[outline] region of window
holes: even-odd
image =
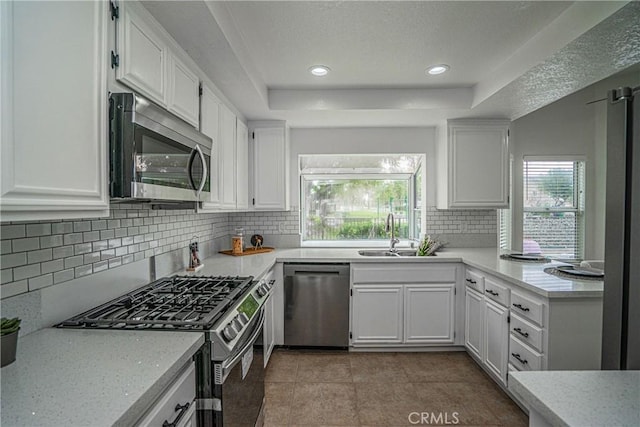
[[[541,252],[547,255],[551,255],[572,258],[583,258],[584,247],[584,162],[572,160],[548,160],[541,158],[525,158],[523,173],[524,185],[523,228],[523,252]]]
[[[305,155],[300,157],[301,195],[301,225],[303,242],[324,241],[388,241],[390,233],[385,232],[385,224],[388,213],[393,211],[395,219],[395,235],[402,240],[415,236],[421,227],[415,223],[420,221],[421,211],[415,201],[422,195],[422,176],[420,170],[422,155],[371,155],[311,156]]]

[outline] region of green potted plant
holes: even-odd
[[[1,360],[0,367],[3,367],[15,361],[16,355],[17,343],[21,320],[18,318],[7,319],[9,318],[2,317],[0,320],[0,346]]]

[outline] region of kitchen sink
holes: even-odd
[[[390,256],[401,257],[416,256],[416,250],[399,250],[395,252],[392,252],[388,250],[359,250],[358,253],[362,256]]]

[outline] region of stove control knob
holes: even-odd
[[[259,297],[264,297],[266,295],[266,291],[264,290],[262,286],[259,286],[256,291]]]
[[[245,313],[241,313],[239,316],[239,319],[242,324],[245,325],[248,323],[249,319],[249,318]]]
[[[265,282],[265,285],[267,289],[271,289],[272,288],[274,283],[273,281],[268,281],[270,282]]]
[[[234,339],[237,335],[237,332],[229,325],[224,328],[223,332],[223,336],[226,341],[229,342]]]
[[[232,323],[232,327],[238,332],[242,330],[243,325],[240,320],[238,315],[233,319]]]
[[[266,283],[265,282],[262,286],[263,289],[266,295],[270,289],[270,286]]]

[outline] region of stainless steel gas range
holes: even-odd
[[[252,277],[221,277],[173,276],[158,280],[120,297],[69,319],[56,326],[64,328],[115,329],[130,330],[143,329],[180,331],[205,334],[205,344],[195,356],[197,381],[196,402],[198,425],[202,427],[261,424],[264,395],[264,375],[262,345],[258,340],[263,328],[264,318],[264,304],[268,298],[274,282],[254,281]]]

